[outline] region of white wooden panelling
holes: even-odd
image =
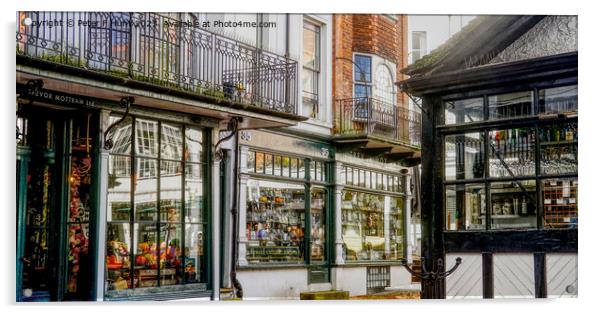
[[[455,263],[456,257],[462,257],[462,262],[456,271],[446,278],[446,292],[447,298],[482,298],[483,293],[482,270],[482,254],[455,254],[451,253],[446,255],[446,270],[450,269]]]
[[[533,298],[535,294],[534,271],[534,258],[533,254],[498,253],[493,255],[494,298]]]
[[[546,265],[547,293],[549,298],[562,297],[577,297],[578,276],[577,267],[578,264],[577,259],[577,254],[559,254],[546,254]]]

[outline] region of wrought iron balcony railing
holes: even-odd
[[[335,133],[342,136],[369,136],[399,142],[404,144],[418,147],[420,146],[421,126],[421,113],[401,107],[395,106],[377,98],[367,97],[359,97],[357,98],[339,99],[336,127]]]
[[[19,12],[16,38],[17,54],[146,82],[172,88],[283,113],[296,114],[298,93],[297,82],[297,62],[292,60],[213,33],[199,27],[191,26],[170,17],[154,13],[75,12]]]

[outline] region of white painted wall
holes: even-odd
[[[455,272],[446,278],[446,295],[448,299],[478,298],[482,298],[483,294],[482,261],[482,254],[460,254],[452,253],[450,254],[446,254],[446,269],[449,269],[455,265],[455,259],[458,257],[462,258],[462,262]]]
[[[493,260],[494,294],[494,298],[534,298],[535,294],[534,265],[534,256],[530,253],[498,253],[493,255]]]
[[[366,283],[367,278],[366,267],[338,267],[333,269],[333,280],[335,290],[349,291],[349,296],[365,295],[367,294]]]
[[[279,299],[299,299],[300,292],[309,290],[307,282],[308,276],[306,268],[284,268],[282,269],[250,269],[246,270],[238,269],[237,276],[244,290],[244,300]]]
[[[546,254],[546,267],[547,293],[549,298],[564,297],[575,298],[578,294],[578,278],[577,263],[578,255],[576,254],[564,254],[556,253],[554,254]]]

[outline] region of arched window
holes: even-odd
[[[374,85],[373,87],[374,97],[393,105],[395,104],[395,95],[394,91],[393,80],[391,72],[387,66],[383,64],[379,64],[377,68],[376,73]]]

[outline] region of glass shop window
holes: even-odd
[[[465,134],[445,136],[445,180],[469,179],[484,178],[485,158],[485,139],[483,133],[467,133]]]
[[[496,130],[489,132],[490,145],[489,168],[489,173],[490,177],[506,177],[535,175],[535,130],[532,128],[515,128],[511,129]]]
[[[129,118],[113,132],[118,137],[115,143],[123,143],[114,147],[110,155],[107,225],[106,270],[105,294],[109,297],[125,297],[150,293],[160,287],[183,285],[177,289],[193,290],[206,290],[207,267],[204,249],[206,229],[204,190],[205,160],[202,153],[203,139],[201,130],[189,128],[182,125],[135,118],[136,122]],[[126,175],[133,158],[135,180]],[[136,148],[132,155],[121,155],[125,148],[132,145]],[[134,129],[136,136],[130,136]],[[134,203],[130,203],[132,194]]]
[[[578,224],[578,179],[576,178],[555,178],[542,181],[543,219],[545,228],[577,228]]]
[[[449,185],[445,187],[446,230],[454,231],[469,230],[484,230],[486,223],[486,203],[485,186],[482,184],[461,184]]]
[[[572,86],[554,87],[556,88],[543,89],[539,91],[539,114],[577,113],[578,109],[578,89],[577,85],[570,85]]]
[[[482,98],[474,98],[470,99],[467,99],[445,102],[445,124],[447,125],[465,123],[470,123],[474,122],[483,121],[484,117],[484,112],[483,114],[484,107]]]
[[[531,91],[526,91],[520,92],[511,93],[489,96],[489,120],[493,120],[522,117],[531,115],[533,114],[532,109],[533,99]]]
[[[539,128],[540,154],[540,169],[542,174],[557,174],[578,173],[578,126],[576,122],[574,123],[568,123],[543,126]]]
[[[512,229],[533,228],[537,227],[536,211],[537,205],[537,197],[535,180],[521,180],[523,181],[505,182],[493,182],[490,189],[491,197],[491,214],[492,220],[491,229]]]
[[[344,256],[347,261],[366,261],[398,259],[402,255],[403,239],[403,200],[399,198],[392,198],[388,196],[344,190],[342,194],[342,229],[344,245]]]
[[[303,185],[263,180],[249,179],[247,183],[247,202],[246,235],[248,240],[247,253],[247,259],[250,264],[271,263],[301,263],[304,257],[305,217],[305,189]],[[316,209],[319,202],[316,195]]]

